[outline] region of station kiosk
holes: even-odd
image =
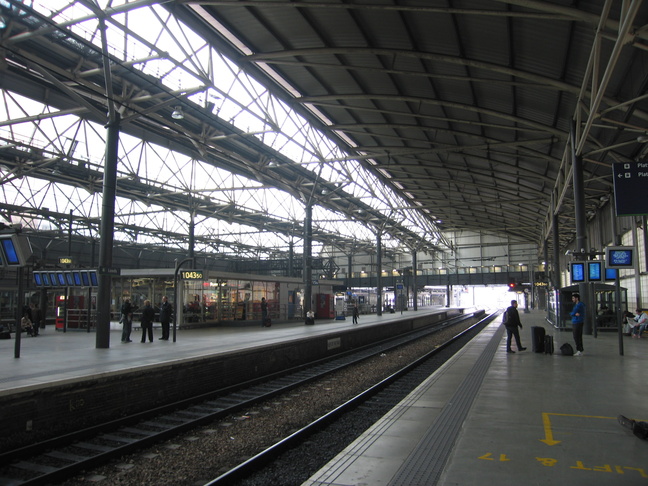
[[[574,305],[571,299],[572,293],[579,293],[579,285],[571,285],[548,293],[549,300],[548,305],[548,315],[547,320],[556,328],[562,330],[571,330],[572,326],[570,313]],[[586,296],[581,296],[582,300],[587,303],[589,309],[596,309],[597,313],[602,309],[608,308],[609,318],[605,319],[594,319],[598,330],[617,330],[616,314],[618,306],[615,300],[616,292],[616,286],[602,283],[590,283],[594,298],[594,306],[590,306]],[[627,310],[627,289],[622,287],[620,289],[621,299],[620,306],[621,312]]]

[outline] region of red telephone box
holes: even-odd
[[[335,318],[334,301],[332,295],[328,294],[316,294],[315,301],[316,309],[315,309],[317,318]]]
[[[85,297],[81,295],[68,295],[66,303],[65,295],[61,294],[56,296],[55,300],[56,312],[56,317],[55,322],[57,330],[62,330],[66,327],[69,329],[82,329],[86,324],[85,320],[86,318],[87,312],[85,308]],[[67,326],[65,326],[65,319],[67,316]]]

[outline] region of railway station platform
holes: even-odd
[[[434,325],[449,318],[475,312],[482,316],[484,311],[441,307],[432,307],[401,313],[361,316],[356,326],[351,319],[316,320],[315,325],[306,325],[302,322],[274,323],[271,328],[251,325],[177,330],[175,340],[162,341],[160,328],[154,331],[155,341],[140,343],[141,330],[134,329],[131,335],[132,342],[122,343],[120,328],[110,331],[110,347],[96,348],[96,333],[81,331],[58,332],[49,326],[36,337],[27,337],[23,334],[18,347],[15,339],[0,340],[0,428],[5,436],[21,441],[41,439],[68,431],[151,410],[191,398],[210,396],[220,390],[236,388],[240,383],[252,382],[263,377],[296,369],[301,366],[411,331]]]
[[[545,322],[545,312],[534,311],[525,315],[520,308],[522,345],[528,350],[511,354],[506,353],[506,333],[499,317],[397,406],[306,482],[302,486],[394,486],[545,485],[648,485],[648,442],[637,438],[616,422],[619,413],[638,420],[648,420],[646,377],[648,357],[648,339],[633,339],[623,335],[623,352],[620,356],[619,336],[614,331],[584,336],[584,356],[561,356],[559,348],[564,341],[574,344],[570,331],[558,331]],[[554,355],[532,353],[530,328],[533,324],[543,326],[554,338]]]
[[[428,316],[448,313],[448,309],[441,307],[426,307],[417,311],[364,315],[360,316],[358,325],[353,325],[351,316],[343,320],[331,319],[317,319],[315,325],[304,325],[303,321],[281,322],[273,324],[270,328],[258,326],[220,326],[177,330],[175,343],[172,329],[170,341],[160,341],[161,330],[157,322],[154,328],[154,342],[141,343],[141,330],[135,327],[131,334],[131,343],[121,343],[121,326],[116,322],[111,323],[110,341],[109,348],[96,349],[96,333],[83,330],[71,330],[64,332],[48,325],[36,338],[21,334],[20,346],[16,354],[14,332],[10,340],[0,340],[0,396],[91,378],[101,377],[173,363],[180,363],[225,353],[231,353],[329,334]],[[451,309],[452,315],[459,315],[463,310]]]

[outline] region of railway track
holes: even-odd
[[[256,486],[272,484],[300,484],[315,472],[306,467],[302,472],[297,465],[305,462],[304,458],[320,453],[329,442],[334,441],[345,445],[355,440],[355,432],[347,430],[348,424],[363,421],[363,417],[381,417],[428,377],[440,365],[431,359],[444,352],[446,348],[461,340],[468,334],[480,330],[496,317],[497,313],[485,317],[481,320],[423,356],[405,366],[380,382],[360,393],[335,409],[258,454],[209,482],[204,486]],[[335,456],[338,450],[329,451],[330,458],[322,457],[320,461],[323,465]],[[369,418],[365,420],[367,427],[358,427],[363,431],[376,420]],[[285,477],[289,470],[290,478]],[[312,437],[320,434],[319,438]]]
[[[8,452],[0,455],[0,485],[13,486],[51,484],[73,476],[83,470],[91,469],[136,450],[140,450],[239,411],[333,372],[460,322],[475,316],[467,315],[447,321],[433,328],[420,330],[331,359],[260,380],[231,389],[223,390],[175,404],[72,433]],[[233,477],[240,473],[233,473]]]

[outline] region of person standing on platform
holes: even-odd
[[[145,344],[147,333],[150,342],[153,342],[153,323],[155,316],[155,311],[151,304],[150,300],[145,300],[143,310],[142,308],[141,321],[142,335],[141,342]]]
[[[267,327],[268,325],[268,305],[266,300],[265,297],[262,297],[261,302],[262,323],[262,327]]]
[[[39,330],[41,325],[42,317],[42,313],[38,305],[34,303],[35,304],[31,304],[32,321],[33,327],[34,336],[39,336]]]
[[[353,319],[352,323],[354,324],[358,324],[359,310],[357,305],[354,305],[353,312]]]
[[[572,293],[572,302],[574,302],[574,306],[570,314],[572,321],[573,338],[574,338],[576,349],[574,356],[582,356],[584,351],[583,344],[583,330],[585,315],[585,305],[580,300],[580,294],[576,293]]]
[[[160,321],[162,329],[162,337],[158,338],[161,340],[169,340],[170,324],[171,320],[173,311],[172,305],[168,301],[167,296],[162,296],[162,302],[160,308]]]
[[[130,338],[132,327],[132,321],[134,308],[130,301],[130,298],[126,298],[123,303],[121,309],[121,316],[120,321],[123,325],[122,337],[121,342],[126,343],[132,342]]]
[[[527,349],[521,345],[521,340],[518,327],[522,329],[522,326],[517,308],[519,303],[515,300],[511,300],[511,306],[509,306],[505,312],[506,314],[506,318],[504,324],[506,328],[507,334],[506,353],[516,353],[511,348],[512,337],[514,337],[517,345],[518,351],[523,351]]]

